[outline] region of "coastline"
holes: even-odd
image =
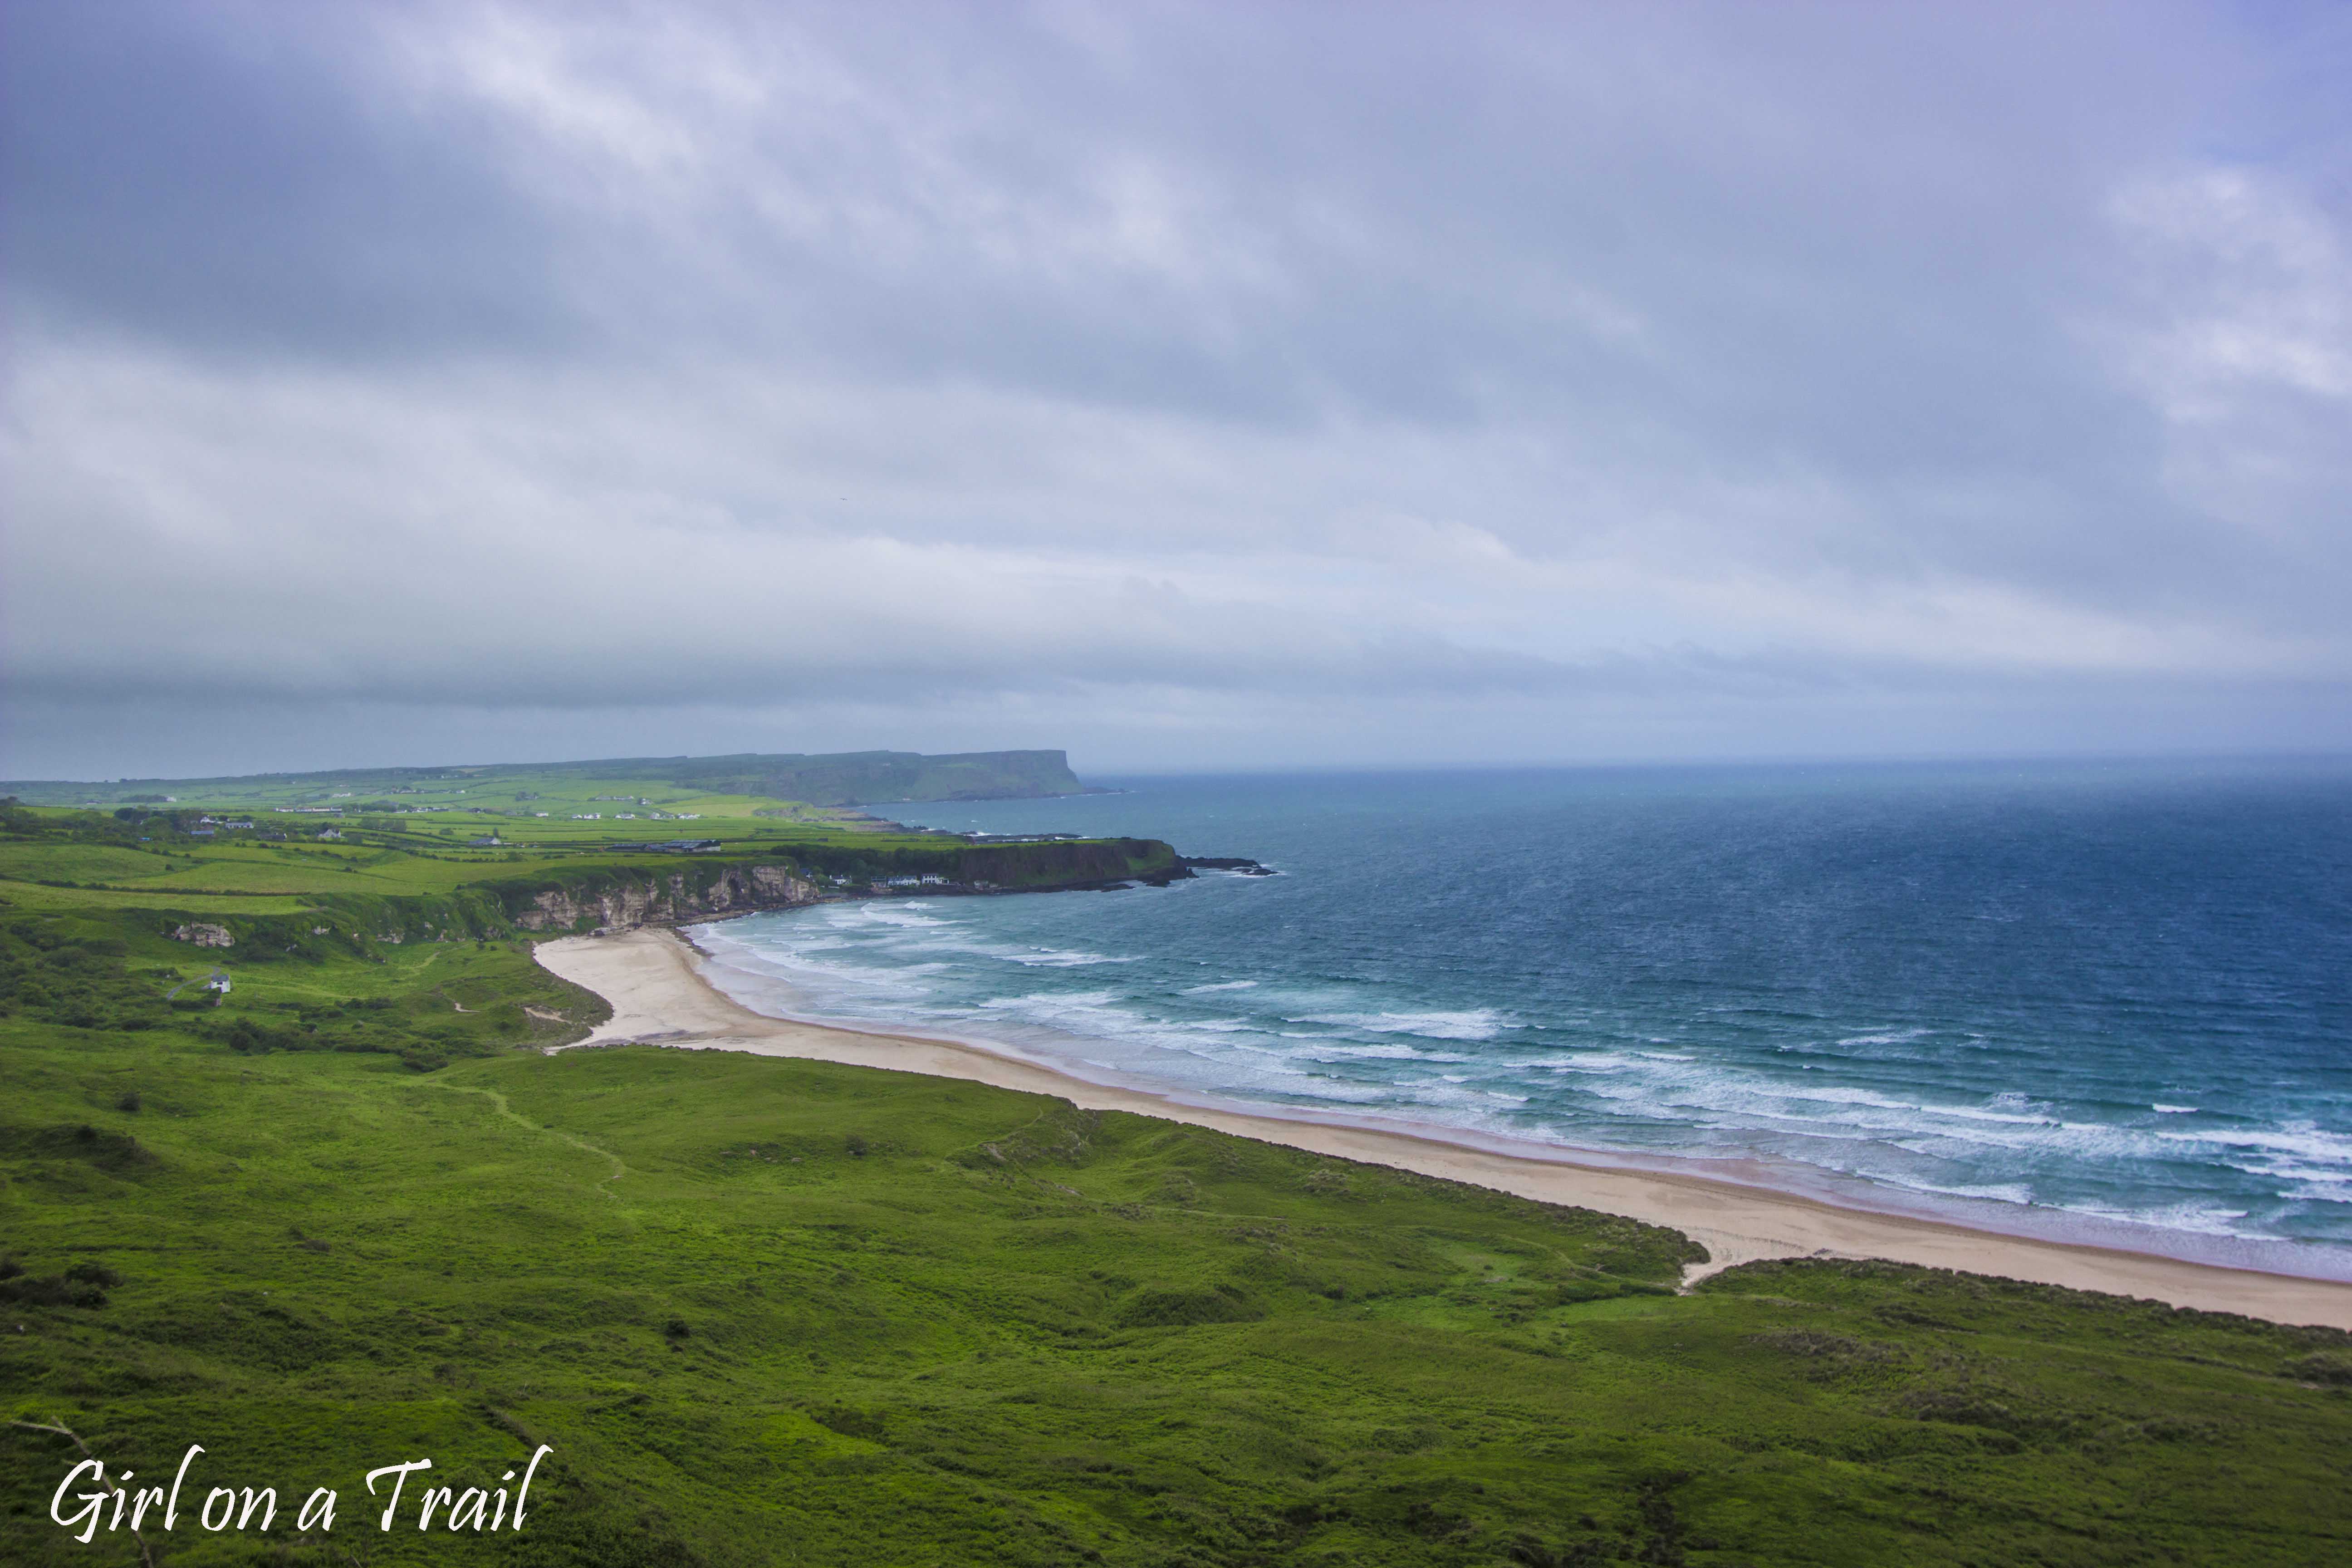
[[[1018,1091],[1055,1095],[1090,1110],[1114,1110],[1208,1128],[1307,1151],[1479,1185],[1548,1203],[1585,1207],[1678,1229],[1706,1247],[1713,1258],[1689,1279],[1758,1259],[1814,1256],[1891,1260],[2156,1300],[2284,1322],[2352,1329],[2352,1284],[2233,1268],[2114,1248],[2006,1236],[1940,1221],[1846,1208],[1803,1196],[1684,1174],[1580,1163],[1569,1157],[1534,1158],[1402,1131],[1192,1105],[1143,1089],[1103,1085],[971,1046],[769,1017],[742,1006],[705,979],[697,950],[668,929],[641,928],[603,937],[566,938],[537,945],[536,957],[549,970],[604,997],[614,1016],[570,1048],[635,1042],[806,1058],[971,1080]]]

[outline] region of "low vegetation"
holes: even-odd
[[[115,883],[126,847],[85,815],[19,813],[0,898],[0,1562],[140,1563],[127,1528],[81,1545],[49,1520],[51,1491],[82,1455],[163,1481],[194,1442],[201,1484],[278,1489],[273,1529],[144,1531],[161,1563],[828,1564],[1465,1564],[2322,1563],[2352,1561],[2352,1336],[1904,1267],[1811,1262],[1748,1266],[1676,1293],[1691,1243],[1658,1227],[971,1084],[805,1062],[635,1047],[541,1055],[603,1015],[488,919],[506,862],[446,880],[338,892],[345,849],[172,848],[174,874],[226,881],[242,865],[299,865],[266,910],[166,890],[175,908],[53,881]],[[484,1535],[377,1527],[363,1473],[428,1455],[446,1484],[490,1486],[544,1443],[527,1530]],[[341,1493],[333,1533],[297,1529],[293,1511],[314,1485]],[[195,923],[235,930],[226,949],[173,934]]]

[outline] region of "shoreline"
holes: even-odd
[[[721,921],[663,922],[694,955],[699,979],[748,1012],[774,1021],[946,1046],[1021,1064],[1107,1092],[1129,1091],[1160,1103],[1167,1115],[1183,1110],[1380,1133],[1528,1163],[1673,1178],[1811,1203],[1842,1212],[1927,1223],[1969,1234],[2164,1259],[2230,1271],[2352,1286],[2352,1248],[2334,1269],[2294,1267],[2293,1242],[2157,1231],[2149,1236],[2125,1221],[2070,1214],[2059,1226],[2033,1223],[2051,1215],[2047,1209],[1890,1187],[1804,1164],[1756,1155],[1706,1158],[1577,1145],[1322,1105],[1276,1104],[1121,1076],[1107,1066],[1034,1052],[1010,1041],[914,1029],[877,1020],[823,1016],[768,999],[747,1000],[720,976],[721,972],[746,973],[723,950],[707,943],[699,928]],[[1087,1042],[1074,1035],[1066,1044],[1083,1049]]]
[[[2194,1262],[2124,1249],[2011,1236],[1937,1220],[1844,1207],[1813,1198],[1691,1174],[1517,1154],[1404,1131],[1196,1105],[1144,1089],[1105,1085],[966,1044],[768,1017],[734,1002],[702,974],[702,956],[685,937],[663,928],[641,928],[611,935],[537,943],[533,952],[543,967],[605,998],[614,1016],[583,1040],[552,1051],[630,1042],[798,1058],[974,1081],[1205,1128],[1315,1152],[1500,1190],[1538,1201],[1597,1210],[1677,1229],[1706,1247],[1712,1261],[1688,1273],[1686,1282],[1742,1263],[1777,1258],[1877,1258],[2144,1299],[2284,1322],[2352,1329],[2352,1284]]]

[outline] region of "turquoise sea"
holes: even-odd
[[[961,831],[1119,833],[1167,838],[1187,854],[1255,857],[1281,872],[1103,893],[874,900],[758,916],[700,929],[720,984],[762,1011],[973,1040],[1097,1079],[1297,1115],[1400,1122],[1471,1142],[1572,1148],[1627,1164],[1675,1164],[1853,1203],[2003,1229],[2352,1279],[2352,763],[1609,769],[1100,779],[1121,793],[1053,800],[876,807],[877,813]]]

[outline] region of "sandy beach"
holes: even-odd
[[[635,1041],[814,1059],[977,1081],[1006,1089],[1060,1096],[1087,1109],[1121,1110],[1192,1124],[1340,1158],[1388,1165],[1552,1203],[1582,1206],[1676,1228],[1706,1246],[1714,1260],[1691,1277],[1756,1259],[1812,1256],[1886,1259],[2100,1291],[2293,1323],[2352,1329],[2352,1285],[2204,1265],[2132,1252],[1994,1235],[1936,1221],[1879,1214],[1697,1176],[1622,1170],[1480,1150],[1391,1130],[1327,1124],[1186,1104],[1133,1089],[1102,1086],[968,1046],[775,1019],[747,1010],[708,983],[694,948],[667,930],[641,929],[604,937],[565,939],[540,945],[537,957],[548,969],[606,998],[614,1016],[575,1047]]]

